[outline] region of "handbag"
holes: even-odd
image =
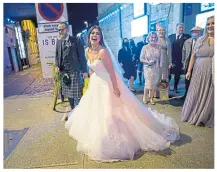
[[[169,84],[167,81],[168,80],[160,80],[159,84],[159,88],[162,90],[166,90],[168,88]]]
[[[85,78],[84,81],[83,91],[82,89],[83,95],[84,95],[88,88],[89,82],[89,78]]]

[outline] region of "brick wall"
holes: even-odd
[[[133,4],[127,4],[127,7],[121,11],[121,15],[122,27],[122,33],[123,38],[127,38],[130,39],[131,37],[131,22],[133,19]]]
[[[103,32],[104,39],[108,46],[114,54],[116,57],[119,49],[120,37],[120,28],[119,13],[117,13],[115,14],[109,18],[101,22],[99,22],[99,26],[100,26]]]
[[[108,11],[107,10],[113,6],[114,6],[114,3],[98,3],[98,16],[99,16],[104,13]]]

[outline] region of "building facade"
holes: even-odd
[[[182,3],[162,3],[158,4],[130,3],[98,3],[98,17],[99,25],[102,29],[104,36],[104,38],[108,45],[111,49],[115,56],[117,57],[118,52],[121,47],[121,43],[123,38],[133,38],[136,43],[142,40],[142,35],[151,31],[155,31],[158,24],[164,25],[166,29],[167,35],[175,33],[177,23],[184,23],[185,25],[184,32],[189,34],[191,29],[196,25],[196,19],[198,14],[206,13],[208,11],[214,11],[214,5],[207,2],[206,6],[207,10],[201,11],[202,5],[201,3],[190,3],[186,4]]]

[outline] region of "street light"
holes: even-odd
[[[87,29],[88,27],[88,22],[86,21],[84,21],[84,23],[86,27]]]

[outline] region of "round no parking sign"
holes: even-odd
[[[37,5],[36,3],[37,20],[38,23],[57,22],[69,21],[68,20],[66,5],[65,3],[38,3]]]

